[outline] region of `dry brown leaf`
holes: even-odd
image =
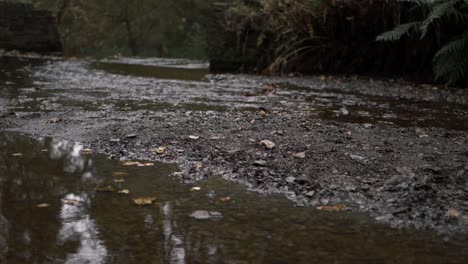
[[[449,220],[457,218],[461,216],[461,212],[453,208],[449,208],[445,216],[447,220]]]
[[[306,156],[306,152],[300,152],[298,153],[294,153],[293,156],[295,158],[304,159]]]
[[[36,207],[41,208],[51,207],[50,206],[50,204],[46,203],[43,203],[36,205]]]
[[[228,197],[223,197],[219,199],[221,202],[226,202],[231,200],[231,197],[227,196]]]
[[[88,148],[86,148],[82,150],[83,155],[84,154],[88,154],[86,155],[91,154],[93,153],[92,149]]]
[[[320,206],[316,208],[319,210],[328,211],[342,211],[346,209],[346,205],[342,204],[337,204],[335,205]]]
[[[48,123],[58,123],[62,121],[62,119],[60,118],[52,118],[48,120]]]
[[[115,171],[117,172],[113,172],[112,175],[112,176],[117,177],[129,176],[127,175],[129,174],[125,172]]]
[[[148,205],[153,204],[156,200],[156,198],[154,197],[141,197],[133,199],[133,202],[138,205]]]
[[[166,147],[160,146],[161,147],[153,148],[149,149],[150,152],[153,152],[159,154],[159,155],[164,154],[164,153],[166,149]]]
[[[96,191],[101,192],[115,192],[116,190],[111,186],[103,186],[105,187],[100,187],[96,188]]]

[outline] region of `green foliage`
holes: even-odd
[[[427,10],[424,20],[407,23],[396,26],[393,30],[383,33],[377,37],[377,41],[394,41],[401,40],[404,36],[409,36],[411,32],[418,34],[421,41],[425,42],[429,34],[434,35],[439,39],[442,38],[443,30],[450,30],[450,35],[461,34],[457,37],[447,40],[445,44],[435,53],[433,60],[433,65],[434,77],[437,82],[445,83],[447,85],[455,85],[466,81],[467,77],[468,63],[468,0],[429,0],[423,1],[419,0],[417,1],[408,1],[416,3],[422,10]]]

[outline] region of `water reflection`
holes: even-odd
[[[329,213],[293,207],[290,202],[279,196],[262,196],[246,191],[241,187],[213,177],[199,184],[201,191],[189,192],[191,186],[180,184],[179,180],[167,176],[176,169],[173,165],[157,164],[154,168],[127,167],[99,155],[82,155],[83,145],[71,142],[46,138],[37,141],[17,134],[0,133],[0,263],[354,263],[445,263],[465,263],[468,256],[468,238],[461,236],[444,243],[441,237],[429,233],[395,230],[371,223],[367,217],[350,213]],[[222,221],[198,221],[187,216],[195,210],[220,211],[224,216]],[[150,206],[136,206],[131,199],[142,196],[157,196],[157,204]],[[127,189],[131,191],[130,195],[95,192],[96,187],[110,185],[117,189]],[[128,173],[123,182],[115,183],[112,174],[117,171]],[[220,198],[230,196],[229,202]],[[21,152],[22,156],[12,155]],[[37,207],[38,203],[47,206]]]

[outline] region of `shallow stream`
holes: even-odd
[[[85,147],[78,143],[50,138],[35,139],[13,133],[0,133],[0,262],[5,263],[363,263],[465,263],[468,259],[468,241],[444,238],[434,234],[407,230],[399,231],[373,222],[365,216],[348,212],[329,212],[306,208],[297,207],[280,195],[263,196],[246,190],[241,186],[213,177],[193,185],[183,183],[178,177],[171,176],[178,168],[174,165],[157,163],[149,167],[124,166],[122,162],[110,159],[106,156],[87,153]],[[224,218],[213,220],[196,220],[188,215],[197,210],[220,212]],[[137,205],[131,200],[142,196],[157,197],[152,205]],[[116,192],[100,192],[96,189],[111,186]],[[129,194],[121,194],[116,191],[127,189]]]

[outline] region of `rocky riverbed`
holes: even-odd
[[[300,205],[333,211],[352,210],[366,213],[376,220],[393,226],[436,230],[446,233],[466,233],[468,229],[468,92],[464,90],[451,90],[425,85],[416,85],[397,80],[375,80],[368,78],[327,76],[305,77],[268,77],[241,75],[202,75],[204,65],[180,60],[131,60],[119,59],[111,61],[75,60],[4,57],[0,58],[3,65],[0,74],[0,130],[17,131],[37,136],[48,136],[82,142],[86,147],[119,160],[156,160],[180,164],[181,172],[177,176],[188,182],[219,176],[244,184],[255,191],[284,193]],[[131,69],[134,64],[149,67],[144,75]],[[171,69],[171,78],[163,79],[161,75],[161,66]],[[197,72],[180,72],[180,68]]]

